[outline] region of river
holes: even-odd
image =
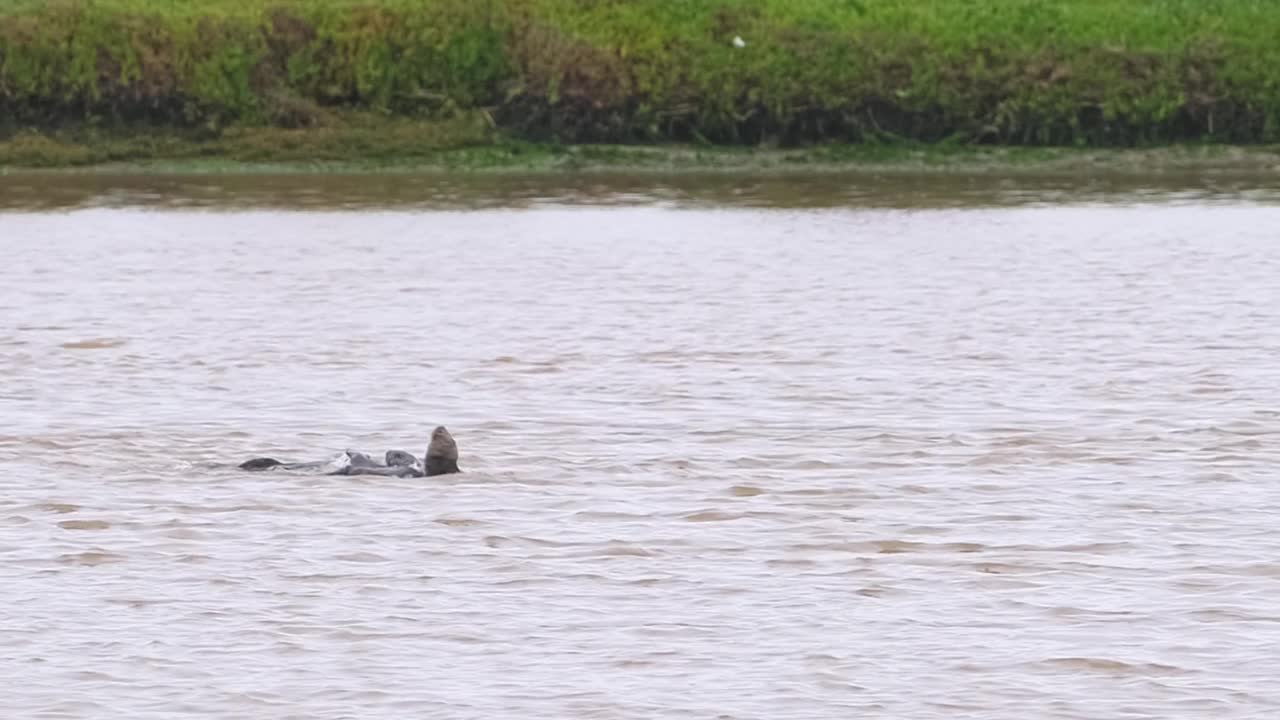
[[[4,718],[722,718],[762,720],[832,718],[1271,718],[1280,705],[1280,182],[1268,177],[796,176],[160,176],[0,175],[0,463],[0,709]],[[256,455],[322,460],[344,449],[422,451],[437,423],[457,438],[464,474],[421,479],[240,472],[233,464]]]

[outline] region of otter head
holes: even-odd
[[[424,464],[426,476],[430,476],[454,473],[460,472],[457,462],[458,458],[458,452],[456,443],[447,429],[443,426],[437,426],[432,433],[430,443],[427,450]]]
[[[402,450],[388,450],[385,454],[386,466],[389,468],[403,468],[403,474],[399,474],[398,477],[421,477],[425,475],[425,471],[421,461],[410,453]]]

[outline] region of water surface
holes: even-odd
[[[1081,718],[1270,718],[1280,711],[1280,537],[1275,530],[1280,504],[1280,204],[1268,178],[717,177],[445,178],[425,176],[30,176],[0,176],[0,244],[8,264],[0,295],[0,669],[6,718]],[[243,473],[225,466],[256,454],[317,460],[344,448],[422,450],[435,423],[447,424],[460,444],[465,474],[424,480]]]

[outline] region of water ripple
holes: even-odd
[[[0,458],[6,470],[0,502],[0,653],[7,673],[3,706],[11,717],[900,718],[1272,717],[1280,708],[1277,686],[1280,467],[1280,282],[1280,210],[1231,195],[1085,194],[1070,206],[1004,184],[1001,194],[970,183],[948,202],[932,184],[910,203],[896,180],[882,189],[804,182],[772,204],[767,182],[720,206],[720,189],[670,188],[657,204],[603,183],[556,204],[519,181],[489,201],[424,203],[421,178],[390,204],[352,180],[334,181],[362,211],[312,207],[296,183],[253,182],[229,205],[214,180],[189,180],[172,203],[159,190],[146,210],[130,207],[146,185],[109,194],[73,181],[38,212],[27,198],[0,203],[9,273],[0,289],[0,312],[22,311],[0,329]],[[422,450],[435,423],[448,424],[462,446],[464,474],[427,480],[240,473],[231,466],[250,455],[324,459],[345,448]]]

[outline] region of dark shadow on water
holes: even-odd
[[[0,211],[42,211],[105,207],[226,210],[376,210],[526,208],[549,205],[611,206],[660,205],[675,207],[826,208],[920,208],[1007,207],[1068,204],[1223,203],[1273,204],[1280,200],[1280,177],[1270,173],[1238,172],[1092,175],[1077,173],[1056,174],[928,173],[795,174],[765,175],[713,173],[640,173],[446,175],[442,174],[185,174],[32,173],[0,174]]]

